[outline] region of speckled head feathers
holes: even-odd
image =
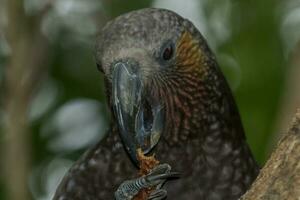
[[[174,12],[169,10],[152,8],[147,8],[127,13],[116,18],[107,24],[102,30],[98,38],[96,46],[96,60],[99,66],[100,64],[104,71],[108,70],[110,64],[114,62],[114,60],[121,59],[125,57],[136,57],[140,58],[140,56],[147,60],[145,54],[150,54],[155,55],[159,54],[162,47],[167,41],[172,41],[176,44],[180,39],[185,31],[192,35],[192,38],[196,40],[203,49],[205,51],[210,52],[203,38],[199,32],[189,20],[185,19]],[[150,60],[149,59],[147,65],[155,66],[157,64]],[[140,52],[142,50],[145,52]]]

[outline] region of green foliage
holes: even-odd
[[[241,67],[242,79],[241,83],[235,93],[236,100],[239,106],[247,136],[256,157],[262,164],[266,158],[266,149],[274,128],[273,124],[275,120],[284,83],[285,72],[287,68],[284,68],[285,64],[280,36],[278,32],[281,23],[274,17],[276,6],[273,1],[255,2],[247,3],[240,1],[233,11],[232,27],[234,28],[233,37],[221,47],[222,50],[234,56]]]

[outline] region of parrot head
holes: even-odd
[[[199,90],[205,92],[205,79],[212,79],[209,75],[209,68],[215,59],[202,36],[192,23],[172,11],[161,9],[148,8],[128,13],[120,16],[108,23],[102,30],[97,40],[96,49],[96,61],[99,70],[104,73],[109,101],[115,119],[124,145],[132,160],[138,165],[137,152],[139,147],[145,155],[152,151],[162,138],[168,138],[168,143],[173,144],[187,137],[191,129],[195,128],[192,123],[196,123],[197,116],[195,114],[199,106],[195,107],[192,105],[200,101]]]

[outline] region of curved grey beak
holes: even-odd
[[[146,97],[147,93],[143,85],[142,76],[138,70],[137,72],[138,66],[135,64],[130,64],[123,62],[119,62],[113,67],[112,82],[112,97],[114,113],[116,117],[121,138],[125,147],[131,158],[138,167],[139,163],[137,155],[137,150],[140,148],[144,154],[147,154],[158,142],[163,130],[164,112],[160,104],[154,106],[153,102],[149,102],[149,98]]]

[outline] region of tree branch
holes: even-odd
[[[287,133],[283,135],[279,142],[277,147],[261,171],[258,177],[249,190],[241,199],[244,200],[260,200],[265,199],[272,200],[299,199],[300,195],[300,111],[299,109],[292,123],[290,128]]]
[[[38,80],[42,77],[40,73],[45,72],[47,52],[47,41],[40,31],[40,17],[37,21],[35,16],[28,17],[24,11],[23,1],[19,0],[11,0],[6,1],[8,22],[6,33],[11,50],[11,54],[5,69],[5,94],[4,98],[5,108],[4,139],[4,145],[1,146],[3,155],[2,156],[3,160],[4,176],[8,197],[8,199],[17,200],[27,200],[31,199],[28,187],[28,179],[30,172],[31,157],[30,130],[28,119],[28,109],[32,94],[38,84]]]

